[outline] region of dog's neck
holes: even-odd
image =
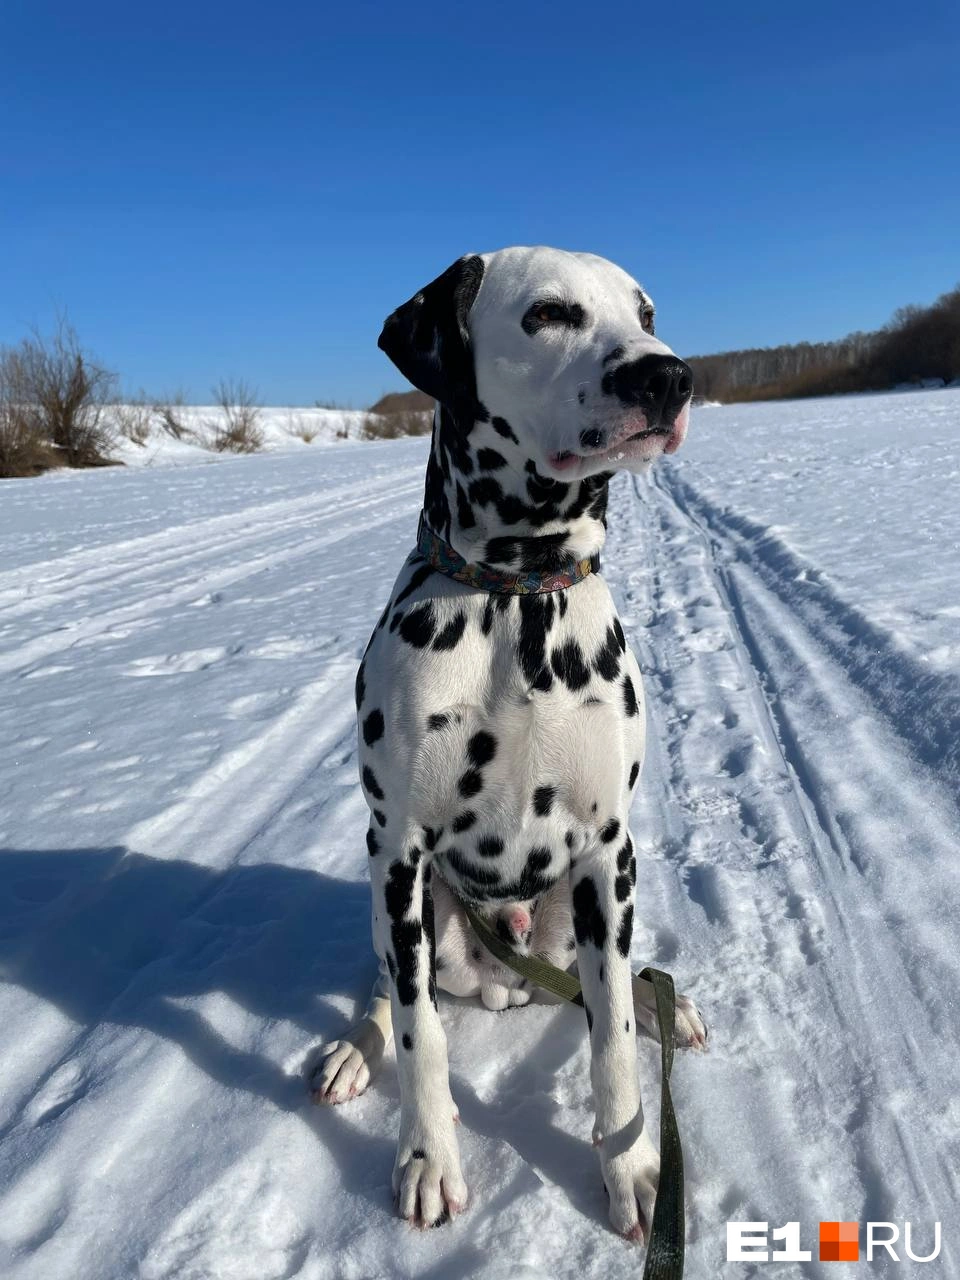
[[[449,409],[438,405],[435,412],[423,507],[427,525],[469,562],[487,564],[506,570],[552,572],[570,558],[580,560],[600,551],[604,541],[609,472],[566,483],[544,476],[526,454],[511,426],[503,418],[468,415],[455,419]]]

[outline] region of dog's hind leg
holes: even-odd
[[[389,988],[390,982],[385,961],[381,959],[378,977],[373,987],[364,1017],[340,1039],[323,1047],[319,1061],[311,1074],[311,1087],[314,1101],[324,1104],[336,1104],[348,1101],[364,1092],[380,1065],[393,1036]]]

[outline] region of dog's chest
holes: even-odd
[[[360,713],[362,773],[367,784],[374,769],[380,795],[370,807],[383,818],[381,845],[390,831],[416,833],[453,889],[476,900],[523,900],[535,897],[567,871],[571,857],[616,835],[622,827],[642,757],[643,723],[639,671],[625,643],[608,590],[600,577],[589,578],[564,593],[495,597],[455,585],[435,574],[406,594],[411,574],[399,578],[395,595],[371,641],[364,664]],[[368,743],[371,716],[381,736]]]

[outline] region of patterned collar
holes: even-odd
[[[427,526],[421,512],[418,530],[417,549],[433,568],[457,581],[480,590],[496,593],[528,594],[557,591],[569,588],[600,569],[600,553],[577,561],[570,556],[561,568],[549,573],[532,572],[512,574],[491,567],[485,564],[468,562],[449,544]]]

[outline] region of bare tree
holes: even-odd
[[[214,402],[220,409],[223,417],[208,424],[211,431],[211,445],[215,450],[249,453],[258,451],[263,446],[264,436],[260,420],[261,413],[256,390],[243,380],[228,379],[220,381],[212,391]]]

